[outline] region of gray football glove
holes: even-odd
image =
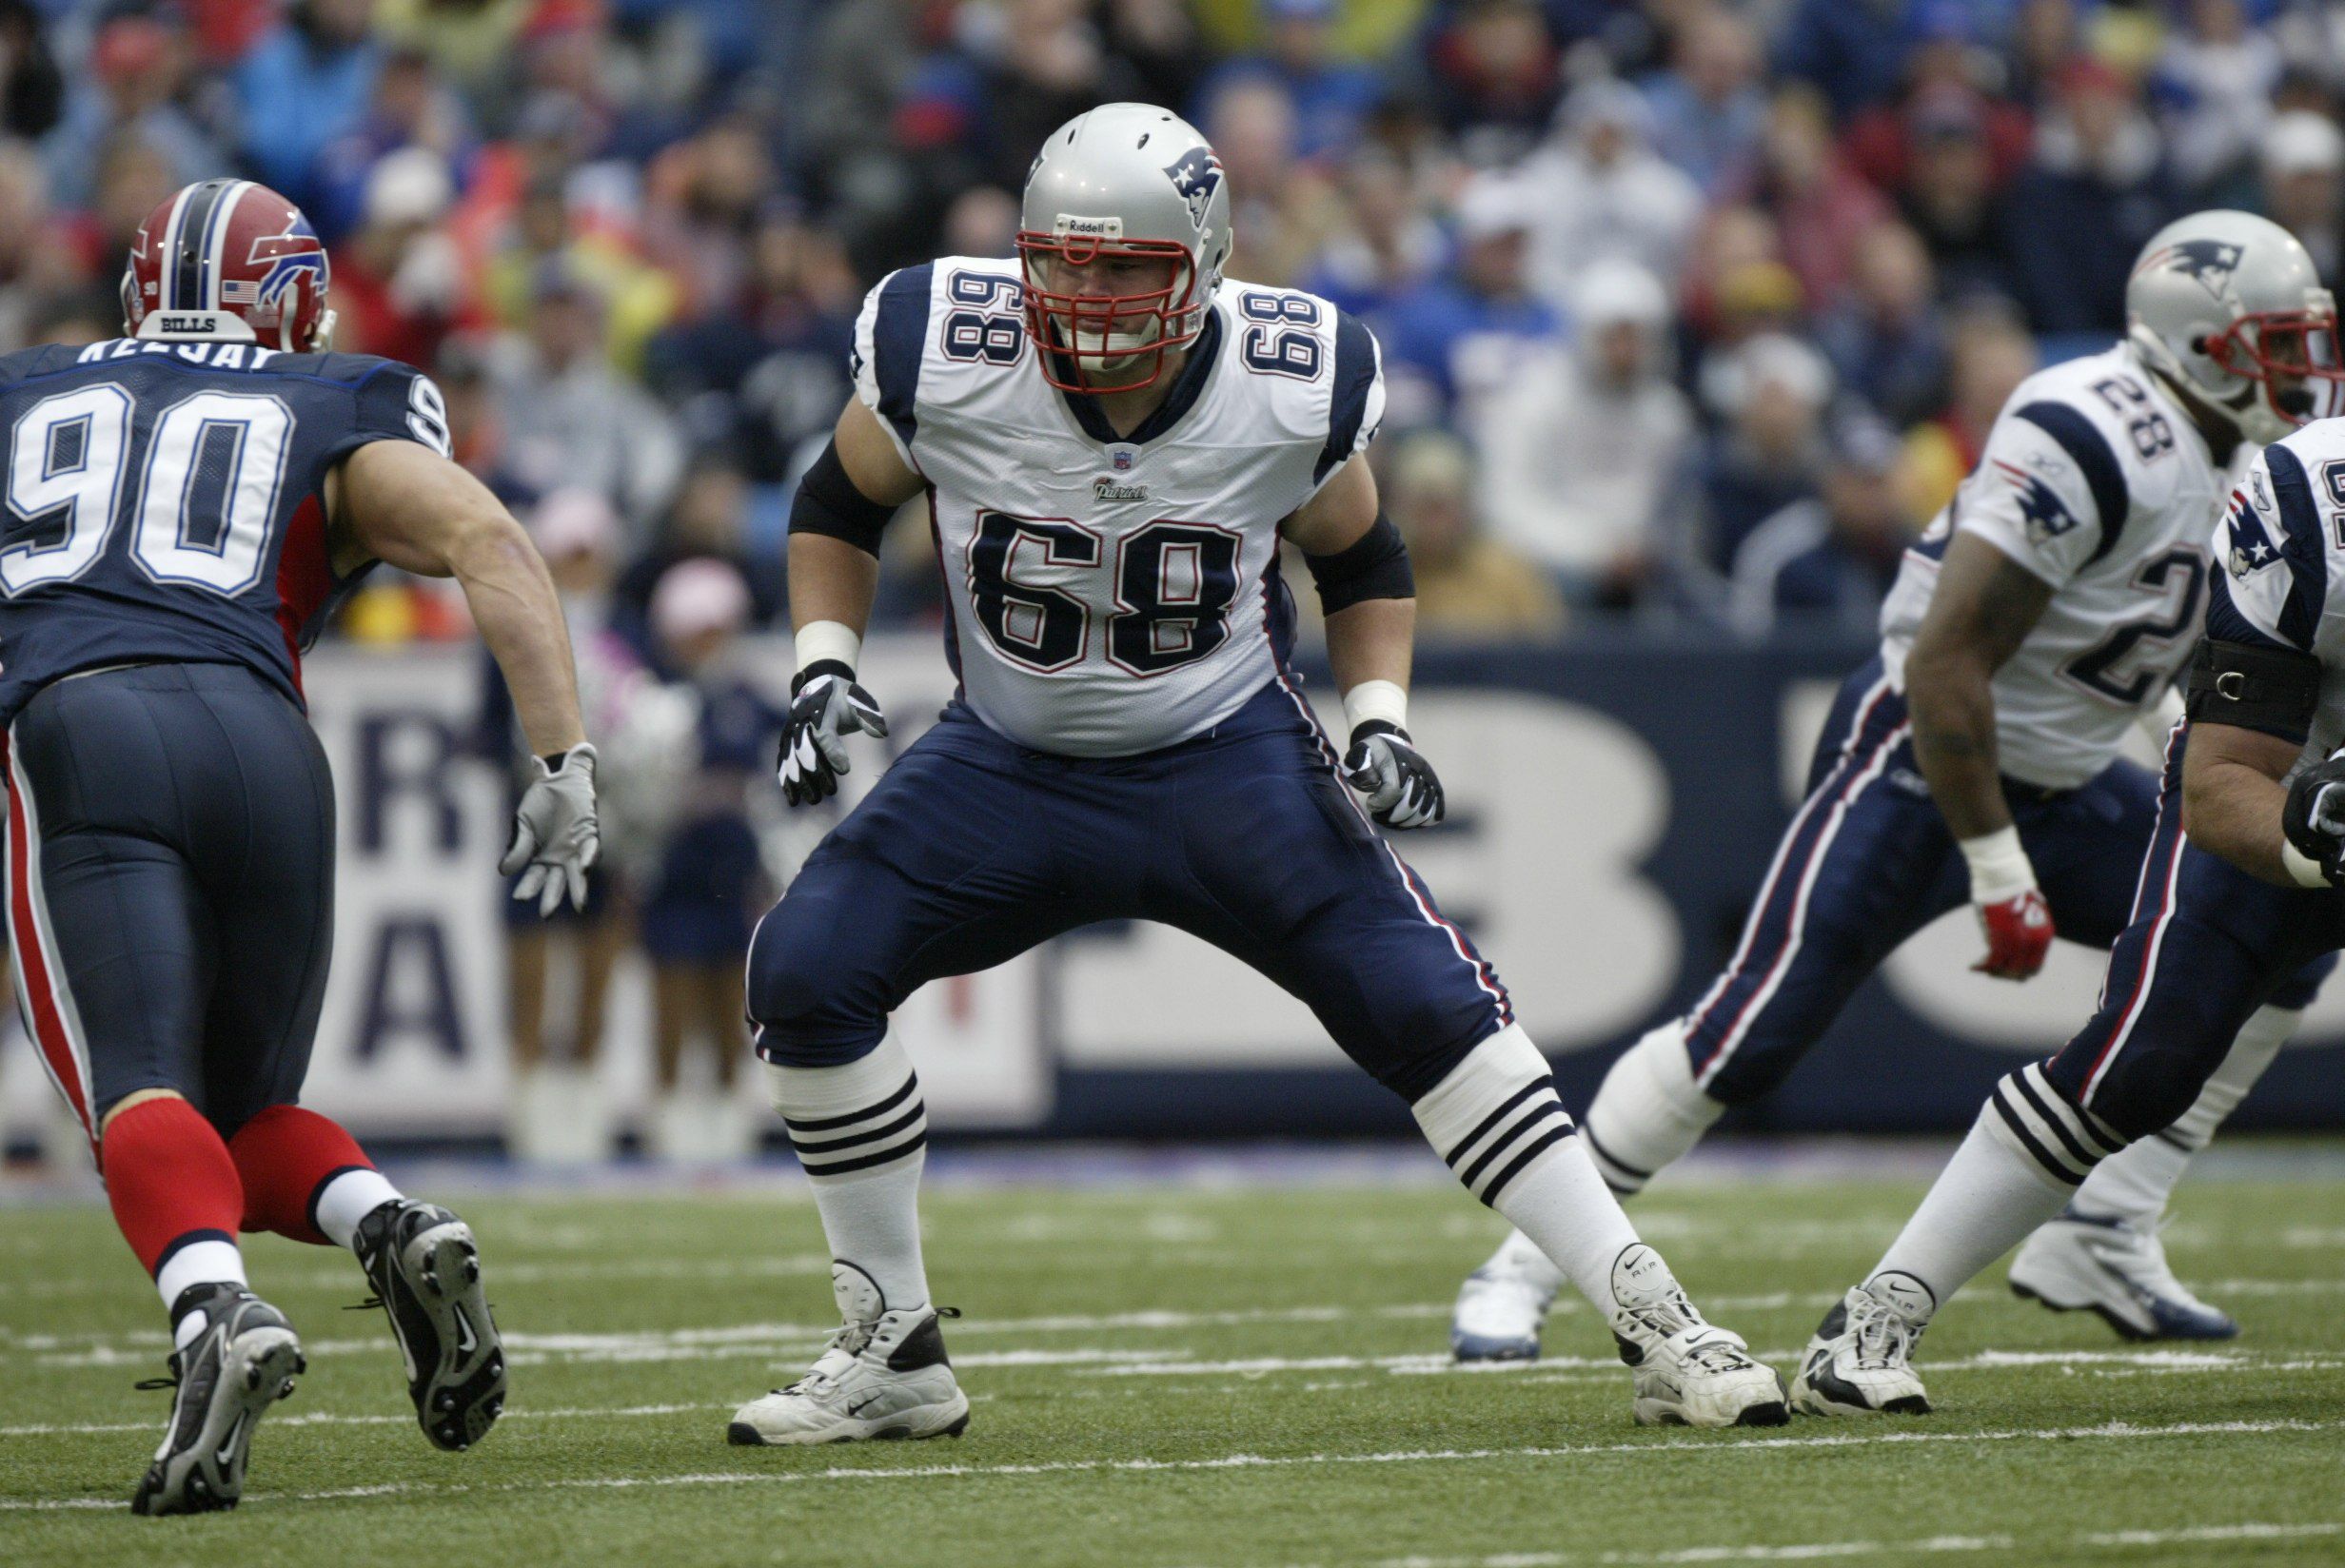
[[[597,754],[592,744],[581,744],[561,755],[531,759],[536,773],[517,808],[511,840],[499,867],[503,874],[522,873],[511,895],[519,902],[538,898],[541,917],[550,916],[567,895],[573,907],[583,910],[586,896],[586,872],[598,859],[600,844],[594,780]]]
[[[783,738],[778,765],[778,777],[789,806],[815,803],[836,794],[838,776],[852,771],[844,735],[858,733],[884,737],[889,725],[876,699],[854,680],[854,671],[840,661],[823,658],[806,667],[794,679],[788,729]]]
[[[1412,745],[1408,734],[1387,720],[1366,720],[1353,729],[1343,763],[1345,780],[1363,796],[1375,822],[1395,829],[1413,829],[1434,825],[1442,820],[1447,807],[1443,788],[1431,766]]]

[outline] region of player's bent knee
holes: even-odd
[[[867,979],[847,962],[828,923],[792,919],[786,900],[759,927],[749,956],[745,1001],[760,1058],[795,1067],[838,1066],[868,1054],[883,1035],[889,1008]]]
[[[2130,1052],[2114,1065],[2089,1098],[2088,1109],[2131,1143],[2167,1128],[2190,1110],[2225,1053],[2172,1048],[2158,1048]]]

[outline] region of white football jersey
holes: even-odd
[[[2215,530],[2213,545],[2217,570],[2206,626],[2210,637],[2250,643],[2269,641],[2315,656],[2323,665],[2319,704],[2300,761],[2324,758],[2345,743],[2345,418],[2315,421],[2263,451],[2249,465]]]
[[[1974,470],[1907,555],[1882,614],[1882,657],[1892,681],[1902,692],[1904,660],[1930,601],[1946,547],[1957,530],[1980,537],[2055,590],[2042,617],[1993,680],[2000,770],[2025,782],[2055,790],[2079,786],[2110,765],[2132,724],[2172,685],[2199,637],[2208,565],[2208,528],[2232,482],[2183,409],[2122,343],[2108,351],[2044,369],[2026,379],[2004,404]]]
[[[1056,391],[1043,380],[1022,325],[1020,268],[1012,261],[949,258],[895,272],[871,292],[857,323],[854,368],[857,390],[928,484],[952,618],[947,641],[966,703],[990,726],[1034,750],[1086,756],[1133,755],[1183,741],[1227,718],[1274,676],[1291,630],[1291,604],[1277,576],[1278,526],[1373,437],[1385,401],[1377,345],[1367,329],[1325,301],[1301,291],[1226,281],[1165,404],[1126,440],[1113,433],[1092,400]]]

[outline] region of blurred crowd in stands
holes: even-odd
[[[640,731],[641,849],[622,854],[637,928],[659,967],[662,1018],[737,1029],[741,910],[759,898],[758,857],[737,829],[773,715],[728,649],[784,619],[783,549],[791,489],[845,400],[851,326],[865,288],[892,268],[942,253],[1008,254],[1025,169],[1046,131],[1094,103],[1137,97],[1179,108],[1215,143],[1235,194],[1236,277],[1313,288],[1368,321],[1382,342],[1390,402],[1373,461],[1413,551],[1427,639],[1603,637],[1642,622],[1749,638],[1867,629],[1908,539],[1946,502],[2004,397],[2033,368],[2114,340],[2130,260],[2164,221],[2207,205],[2260,210],[2298,234],[2333,284],[2345,257],[2345,0],[0,0],[0,348],[115,334],[121,258],[143,215],[184,181],[243,171],[302,203],[331,247],[339,346],[430,368],[446,391],[459,456],[536,528],[570,600],[591,697]],[[341,632],[372,642],[465,636],[463,604],[429,584],[383,582],[353,599]],[[933,628],[942,598],[924,527],[898,520],[878,618]],[[580,951],[605,968],[618,939],[587,921]]]
[[[861,292],[888,269],[941,252],[1005,253],[1025,167],[1047,129],[1094,102],[1138,96],[1180,108],[1215,142],[1236,194],[1237,275],[1317,289],[1368,320],[1384,344],[1391,409],[1376,461],[1416,550],[1429,636],[1600,635],[1613,612],[1764,636],[1788,624],[1863,626],[1907,537],[1945,500],[2000,401],[2029,366],[2101,345],[2118,331],[2127,263],[2161,222],[2201,205],[2247,206],[2291,226],[2333,273],[2345,247],[2345,5],[2315,0],[0,0],[0,346],[112,331],[114,274],[138,218],[178,183],[233,169],[268,182],[308,208],[333,250],[341,345],[430,367],[449,392],[463,459],[526,516],[556,491],[591,492],[614,513],[620,632],[656,666],[647,611],[663,567],[718,559],[740,574],[754,629],[778,615],[789,486],[846,395],[845,354]],[[374,639],[461,634],[458,607],[397,585],[356,606],[347,630]],[[914,626],[938,617],[938,586],[917,527],[904,527],[882,618]]]

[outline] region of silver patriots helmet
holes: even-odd
[[[2232,421],[2244,438],[2261,443],[2276,441],[2313,418],[2337,414],[2345,378],[2339,360],[2335,304],[2303,245],[2281,225],[2245,211],[2211,210],[2178,219],[2150,238],[2127,284],[2128,340],[2152,370]]]
[[[1024,280],[1025,321],[1046,381],[1070,390],[1128,390],[1149,385],[1162,375],[1167,353],[1191,342],[1202,329],[1232,249],[1231,200],[1220,162],[1199,131],[1177,116],[1156,106],[1116,102],[1081,114],[1050,135],[1028,175],[1016,245]]]

